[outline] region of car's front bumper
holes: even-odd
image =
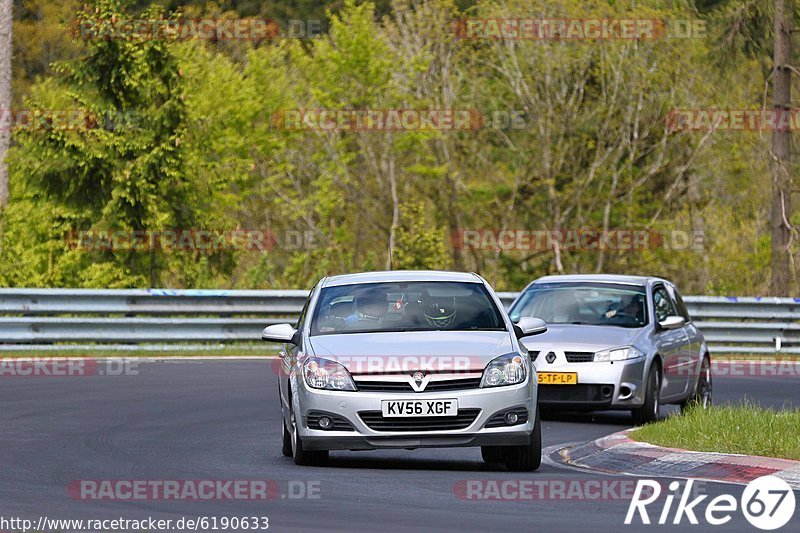
[[[421,393],[343,392],[311,389],[301,382],[297,384],[293,400],[297,430],[305,448],[309,450],[367,450],[389,448],[450,447],[501,445],[521,445],[529,443],[535,420],[536,392],[529,377],[525,384],[504,387]],[[382,400],[418,400],[423,399],[458,399],[459,419],[465,420],[461,429],[433,429],[445,416],[427,426],[422,419],[416,427],[411,417],[398,420],[411,421],[412,427],[399,431],[391,429],[375,429],[391,421],[379,415]],[[512,409],[522,409],[526,412],[525,422],[486,428],[491,419],[497,425],[497,415]],[[337,428],[324,430],[311,427],[315,419],[325,413],[337,416]],[[340,430],[343,424],[345,420],[352,429]]]
[[[627,361],[605,362],[590,362],[572,363],[555,361],[553,365],[537,359],[534,364],[539,372],[573,372],[577,374],[577,385],[539,385],[539,405],[550,408],[579,409],[631,409],[641,406],[644,401],[644,380],[647,358],[642,358]]]

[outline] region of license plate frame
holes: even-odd
[[[578,376],[577,372],[537,372],[537,382],[541,385],[578,385]]]
[[[405,399],[381,400],[381,411],[383,417],[392,418],[437,417],[453,417],[458,415],[458,400],[455,398],[435,398],[433,399]]]

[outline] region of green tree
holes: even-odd
[[[442,269],[446,267],[448,260],[448,253],[445,244],[445,233],[444,228],[437,227],[435,220],[431,215],[427,206],[422,201],[413,203],[404,203],[401,207],[400,226],[397,233],[397,245],[392,261],[394,269]]]
[[[185,149],[182,141],[186,135],[187,117],[179,65],[170,43],[157,40],[87,39],[83,44],[85,51],[81,58],[57,64],[55,77],[34,88],[28,106],[46,116],[54,110],[84,110],[88,119],[65,127],[50,123],[45,127],[22,128],[15,131],[16,146],[9,157],[14,178],[23,182],[18,190],[32,200],[50,202],[69,214],[71,230],[103,230],[146,231],[197,227],[203,192],[195,187],[185,172]],[[148,254],[126,251],[94,251],[64,255],[77,262],[61,282],[74,283],[70,276],[86,276],[86,272],[102,271],[103,283],[117,279],[128,283],[158,285],[160,268],[155,248]],[[101,35],[125,15],[116,0],[99,0],[96,5],[78,13],[78,23],[93,28]],[[171,255],[164,270],[176,271],[182,263],[193,262],[190,252]],[[144,13],[146,17],[155,18],[161,15],[157,9]]]

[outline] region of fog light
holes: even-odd
[[[516,424],[519,418],[518,414],[514,412],[508,412],[505,416],[505,420],[507,424],[511,425]]]
[[[319,419],[318,423],[321,429],[327,429],[331,427],[332,423],[331,419],[326,416],[324,416]]]

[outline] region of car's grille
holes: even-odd
[[[424,390],[419,392],[436,392],[479,388],[481,381],[479,376],[474,378],[465,378],[441,381],[433,381],[429,382]],[[359,391],[372,392],[415,392],[411,385],[407,382],[373,381],[357,381],[356,386]]]
[[[536,361],[537,358],[540,352],[541,351],[535,350],[531,350],[528,352],[530,357],[531,361]]]
[[[498,412],[489,419],[485,425],[486,428],[503,427],[508,426],[505,419],[506,414],[510,412],[516,413],[518,417],[517,421],[512,425],[523,424],[527,422],[528,418],[528,410],[524,407],[518,407],[509,410]]]
[[[594,352],[565,352],[566,359],[570,363],[577,363],[592,362],[594,359]]]
[[[385,381],[387,382],[369,381],[357,381],[356,384],[358,391],[375,392],[414,392],[410,384],[406,382],[393,382]]]
[[[360,411],[359,415],[364,423],[372,430],[390,432],[415,432],[465,429],[472,424],[480,412],[479,408],[471,408],[467,409],[459,409],[457,416],[421,417],[383,417],[381,411]]]
[[[574,385],[538,385],[538,399],[540,403],[597,403],[610,402],[611,398],[611,393],[604,397],[603,390],[609,390],[613,393],[613,385],[588,384],[578,384]]]
[[[442,381],[433,381],[429,382],[425,389],[425,392],[458,390],[479,388],[482,377],[476,377],[474,378],[465,378]]]
[[[306,418],[307,424],[310,429],[316,429],[320,430],[323,429],[319,424],[319,420],[324,416],[330,418],[333,424],[325,430],[342,431],[354,431],[354,428],[348,420],[342,416],[330,413],[318,411],[312,411],[307,414]]]

